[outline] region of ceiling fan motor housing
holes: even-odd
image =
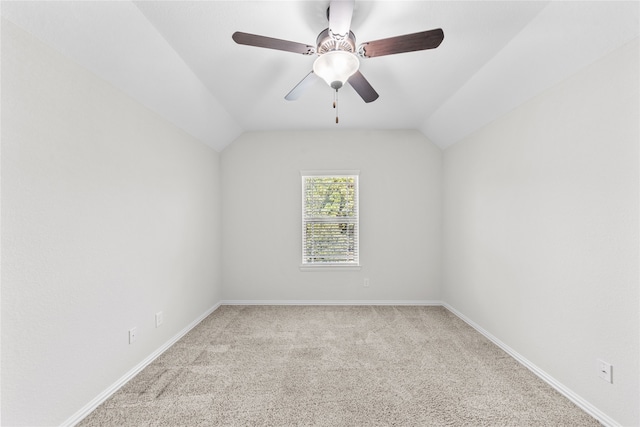
[[[329,28],[327,28],[320,33],[317,38],[317,47],[316,51],[319,56],[330,51],[338,50],[352,53],[356,53],[356,41],[354,33],[350,31],[347,37],[337,38],[331,34]]]

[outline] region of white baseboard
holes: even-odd
[[[60,425],[66,427],[74,426],[88,415],[146,367],[202,321],[222,305],[220,302],[219,302],[197,318],[151,354],[109,387],[97,396],[81,409]]]
[[[531,362],[480,326],[460,312],[445,302],[441,305],[451,312],[484,336],[491,341],[532,372],[587,413],[593,417],[606,427],[622,427],[615,421],[581,397]]]
[[[220,305],[298,305],[317,306],[321,305],[325,306],[338,305],[363,305],[386,306],[443,306],[442,301],[430,300],[223,300]]]

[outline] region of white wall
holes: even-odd
[[[196,140],[3,19],[2,32],[2,425],[59,425],[210,308],[221,298],[219,154]],[[154,330],[154,313],[164,311],[164,325]],[[128,330],[137,325],[138,342],[128,345]]]
[[[444,213],[443,300],[623,426],[640,425],[638,284],[639,226],[639,134],[638,41],[634,41],[539,96],[444,152],[443,175]],[[596,376],[597,357],[614,364],[614,384],[608,384]]]
[[[225,300],[325,300],[338,301],[353,300],[420,301],[440,299],[441,183],[441,151],[417,131],[367,131],[279,132],[246,132],[222,152],[223,212],[223,296]],[[299,268],[301,261],[301,170],[346,170],[360,170],[360,271],[302,272]],[[364,277],[371,279],[369,288],[362,287]]]

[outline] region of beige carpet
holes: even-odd
[[[373,306],[222,306],[81,422],[80,426],[237,426],[288,426],[293,425],[350,426],[599,426],[597,422],[450,312],[441,307]]]

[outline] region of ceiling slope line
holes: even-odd
[[[479,68],[467,78],[465,82],[447,97],[438,108],[423,119],[423,124],[419,129],[425,136],[431,140],[429,137],[429,130],[427,125],[430,121],[432,117],[437,115],[441,110],[446,109],[449,104],[455,102],[456,98],[459,94],[464,92],[473,81],[476,76],[481,73],[487,67],[511,44],[516,40],[519,35],[523,33],[549,4],[551,0],[535,2],[542,6],[532,14],[527,21],[522,24],[512,37],[508,39],[500,48],[496,50],[492,56],[488,57],[481,67]],[[436,143],[440,148],[444,149],[452,143]]]
[[[243,133],[246,131],[235,119],[222,103],[216,97],[205,83],[191,66],[174,46],[144,13],[138,6],[141,1],[133,0],[129,0],[141,16],[155,32],[175,54],[198,82],[215,103],[214,109],[222,110],[226,115],[225,119],[231,123],[232,127],[232,131],[226,133],[226,137],[221,140],[216,139],[215,141],[211,140],[207,143],[206,141],[202,141],[219,152],[221,151]],[[184,130],[189,133],[188,129],[182,129]],[[196,135],[191,135],[199,139]]]
[[[463,87],[428,118],[420,130],[444,149],[463,139],[579,71],[638,36],[638,2],[617,2],[617,8],[605,2],[549,2],[534,19],[495,56],[492,61],[486,63]]]
[[[243,132],[242,128],[160,35],[133,3],[128,2],[4,2],[2,6],[2,16],[76,63],[112,85],[133,99],[204,144],[219,152]]]

